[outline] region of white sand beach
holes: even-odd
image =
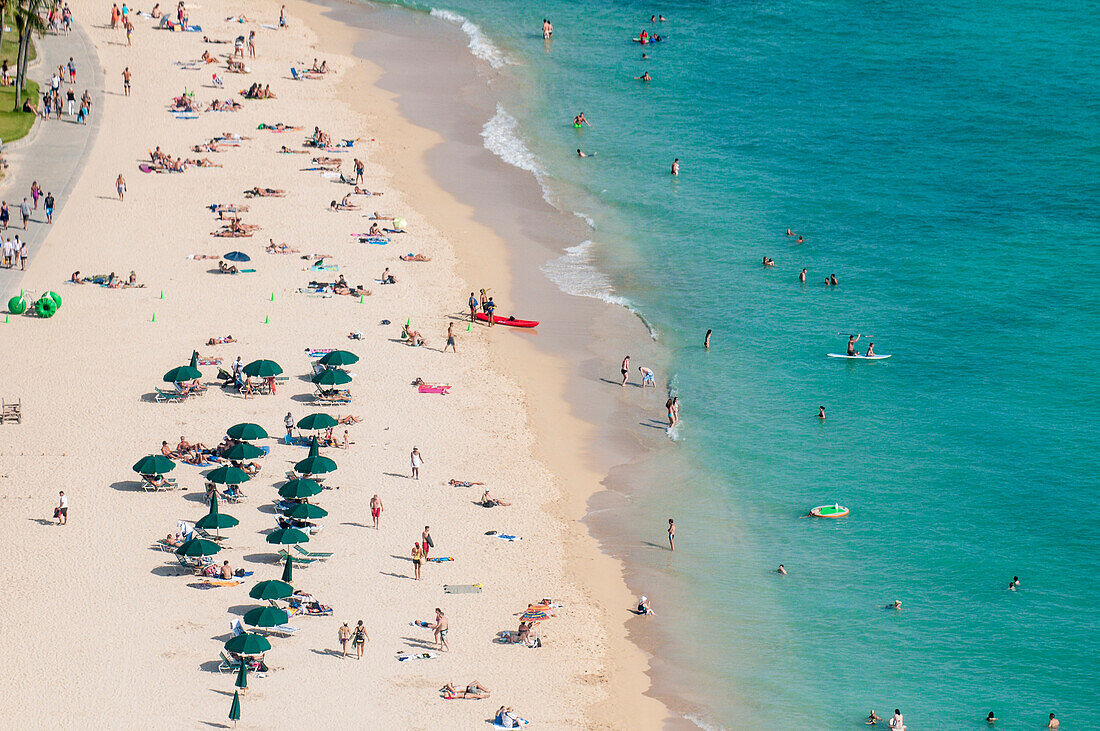
[[[24,423],[0,426],[0,534],[5,540],[0,638],[10,659],[0,703],[11,726],[140,728],[164,722],[189,728],[227,725],[234,675],[216,670],[231,622],[261,603],[247,596],[256,581],[279,578],[282,568],[265,536],[275,526],[277,489],[307,449],[282,443],[283,419],[318,412],[362,418],[348,428],[350,447],[321,450],[340,466],[314,501],[330,513],[305,549],[335,553],[327,560],[295,569],[294,583],[334,609],[332,616],[292,616],[295,636],[271,639],[267,677],[249,677],[240,727],[271,728],[304,721],[374,728],[482,728],[500,705],[511,706],[535,728],[642,728],[662,726],[665,708],[647,695],[646,655],[625,640],[631,601],[617,563],[601,553],[579,520],[599,479],[581,460],[586,430],[560,398],[564,369],[535,355],[522,330],[466,324],[465,298],[486,286],[506,311],[510,284],[505,243],[431,181],[421,158],[437,140],[401,119],[390,96],[374,87],[378,72],[351,57],[351,36],[308,3],[288,4],[289,29],[276,30],[279,2],[245,2],[194,7],[189,18],[202,32],[157,30],[152,19],[136,16],[132,47],[121,30],[110,30],[107,5],[79,0],[70,6],[94,42],[105,77],[98,135],[76,187],[21,282],[26,290],[59,292],[64,304],[51,320],[14,316],[0,330],[6,352],[1,395],[22,399]],[[261,424],[271,436],[260,474],[242,486],[248,500],[219,507],[239,520],[216,559],[253,573],[236,586],[203,588],[154,542],[205,514],[203,468],[180,463],[171,473],[182,490],[143,492],[131,464],[183,438],[213,446],[241,421]],[[153,399],[166,371],[187,363],[194,350],[205,358],[277,361],[287,377],[274,394],[249,397],[216,385],[217,365],[202,366],[207,392],[176,404]],[[353,351],[351,405],[311,406],[311,348]],[[517,614],[545,597],[560,605],[542,627],[541,648],[495,643],[500,631],[517,629]],[[339,157],[343,174],[354,175],[353,157],[365,162],[364,187],[381,196],[351,196],[359,211],[329,211],[352,188],[308,168],[314,156]],[[399,662],[396,654],[433,650],[432,633],[409,622],[430,619],[438,606],[450,618],[449,651],[430,659]],[[220,238],[212,204],[248,204],[242,223],[260,226],[250,238]],[[139,171],[156,147],[173,157],[208,158],[221,167],[189,167],[181,173]],[[363,620],[370,638],[362,661],[339,657],[338,627]],[[203,107],[216,98],[240,101],[241,111],[172,115],[168,107],[186,88]],[[359,242],[373,210],[408,222],[385,246]],[[297,292],[311,281],[342,277],[371,291],[370,296],[314,296]],[[455,559],[426,565],[415,582],[409,552],[429,525],[436,555]],[[256,31],[256,58],[243,58],[251,73],[226,73],[234,37]],[[84,276],[135,273],[140,289],[65,283],[76,269]],[[485,700],[442,700],[438,688],[476,680],[493,691]],[[353,147],[325,152],[302,146],[315,127]],[[451,487],[449,479],[481,482],[511,506],[481,507],[482,487]],[[234,250],[248,255],[241,274],[218,274],[218,257]],[[291,80],[290,68],[310,67],[316,56],[331,69],[319,79]],[[247,138],[218,152],[190,151],[225,132]],[[269,85],[276,99],[243,100],[238,92],[254,83]],[[61,489],[69,499],[69,523],[59,527],[51,517]],[[372,529],[369,502],[376,493],[384,503],[380,531]],[[242,192],[255,187],[285,190],[285,197],[246,199]],[[400,342],[405,321],[427,340],[420,348]],[[452,386],[446,395],[417,392],[416,379]],[[409,478],[412,447],[425,459],[419,481]],[[320,254],[339,270],[311,270],[306,254]],[[447,594],[443,586],[480,583],[481,593]],[[278,122],[303,129],[278,133],[257,127]],[[298,252],[265,253],[269,238]],[[458,353],[442,352],[452,322]],[[133,73],[132,95],[122,96],[125,67]],[[207,49],[219,63],[190,65]],[[402,254],[424,254],[430,262],[402,262]],[[125,201],[119,201],[114,181],[126,178]],[[229,335],[237,342],[210,346],[208,339]],[[487,531],[522,537],[509,543]],[[397,282],[378,282],[387,267]]]

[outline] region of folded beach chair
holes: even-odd
[[[299,632],[301,629],[287,624],[283,624],[274,627],[262,628],[263,631],[280,636],[291,636]]]
[[[299,553],[307,558],[323,560],[335,555],[335,552],[312,552],[302,548],[298,545],[294,545],[293,548]]]
[[[186,400],[189,395],[176,391],[165,391],[157,387],[155,401],[159,403],[162,402],[180,402]]]

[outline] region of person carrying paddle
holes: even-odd
[[[853,356],[857,355],[855,347],[856,342],[860,339],[861,335],[853,335],[855,336],[850,336],[847,347],[847,356]]]

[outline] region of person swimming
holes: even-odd
[[[784,564],[779,564],[778,569],[777,567],[776,573],[782,575],[788,575],[788,573],[784,566]]]
[[[583,158],[594,156],[596,156],[597,152],[593,152],[585,153],[582,149],[577,149],[577,153],[578,157]]]
[[[638,77],[634,77],[635,80],[640,80],[644,82],[648,82],[651,81],[651,77],[648,71],[645,71],[642,75]]]

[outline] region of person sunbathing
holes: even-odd
[[[240,273],[238,269],[235,265],[231,266],[227,265],[224,261],[219,261],[219,271],[222,273],[226,273],[235,274]]]
[[[71,275],[70,280],[71,283],[80,284],[86,283],[86,280],[80,277],[80,271],[78,270]]]
[[[242,499],[246,497],[238,485],[228,485],[225,490],[225,495],[230,498],[235,499]]]
[[[228,335],[224,337],[213,337],[208,340],[206,344],[209,346],[236,342],[236,340],[232,335]]]
[[[248,67],[246,67],[243,61],[237,61],[231,59],[227,61],[227,72],[238,73],[248,73]]]
[[[395,220],[395,216],[384,216],[378,213],[379,212],[374,212],[369,218],[370,220],[383,221],[391,221]]]
[[[188,159],[184,161],[184,165],[192,165],[200,167],[223,167],[223,165],[214,163],[208,158],[192,159]]]
[[[360,206],[351,203],[346,196],[345,198],[338,202],[334,200],[330,202],[330,210],[335,211],[354,210],[358,210]]]
[[[425,255],[421,254],[414,254],[410,253],[406,255],[401,255],[399,258],[404,261],[426,262],[431,261],[430,257],[426,257]]]
[[[233,238],[250,237],[254,234],[250,232],[241,230],[235,230],[231,227],[227,227],[215,232],[211,232],[211,236]],[[236,273],[236,267],[233,267],[233,273]]]
[[[170,487],[171,483],[162,475],[156,474],[151,475],[149,474],[142,474],[141,476],[150,484],[159,487]]]
[[[244,194],[249,197],[281,197],[286,195],[285,190],[277,189],[255,187],[245,191]]]
[[[445,699],[483,699],[489,697],[491,691],[475,680],[468,683],[464,690],[457,690],[453,684],[449,683],[439,690]]]
[[[209,463],[206,457],[202,452],[195,451],[190,453],[183,457],[182,461],[188,464],[199,466],[204,466]]]
[[[381,236],[384,234],[376,222],[375,224],[372,224],[368,232],[368,236]]]
[[[173,535],[172,533],[167,534],[165,539],[165,543],[171,546],[177,547],[181,546],[183,542],[178,534]]]
[[[468,487],[473,486],[483,486],[486,484],[482,482],[462,481],[451,478],[448,484],[452,486]]]
[[[380,192],[372,192],[366,189],[362,189],[355,185],[353,193],[357,195],[380,196],[384,194]]]
[[[226,580],[231,580],[234,576],[234,571],[230,565],[228,560],[224,560],[222,565],[219,570],[219,574],[221,579]]]
[[[291,248],[285,242],[279,245],[274,244],[273,239],[269,239],[269,243],[265,250],[269,253],[298,253],[299,250]]]
[[[363,419],[350,414],[346,416],[338,418],[338,423],[344,425],[360,423]]]
[[[318,165],[327,166],[333,166],[340,167],[343,161],[337,158],[325,157],[315,157],[312,158],[312,162]]]
[[[511,503],[503,501],[490,495],[490,491],[486,488],[481,500],[481,504],[485,507],[506,506],[510,506]]]
[[[380,280],[381,284],[396,284],[397,282],[396,278],[390,271],[388,266],[383,273]]]
[[[276,152],[283,154],[306,154],[309,152],[306,150],[293,150],[288,148],[284,145]]]
[[[180,453],[186,453],[198,450],[207,450],[206,446],[200,443],[192,444],[187,441],[184,436],[181,435],[179,444],[177,446],[177,451]]]
[[[207,64],[217,63],[217,59],[209,53],[208,49],[204,49],[200,59]]]
[[[416,346],[426,345],[426,341],[419,332],[411,329],[405,329],[402,334],[407,345]]]
[[[251,476],[258,474],[263,467],[256,462],[245,463],[236,461],[232,461],[231,463],[233,467],[240,469]]]

